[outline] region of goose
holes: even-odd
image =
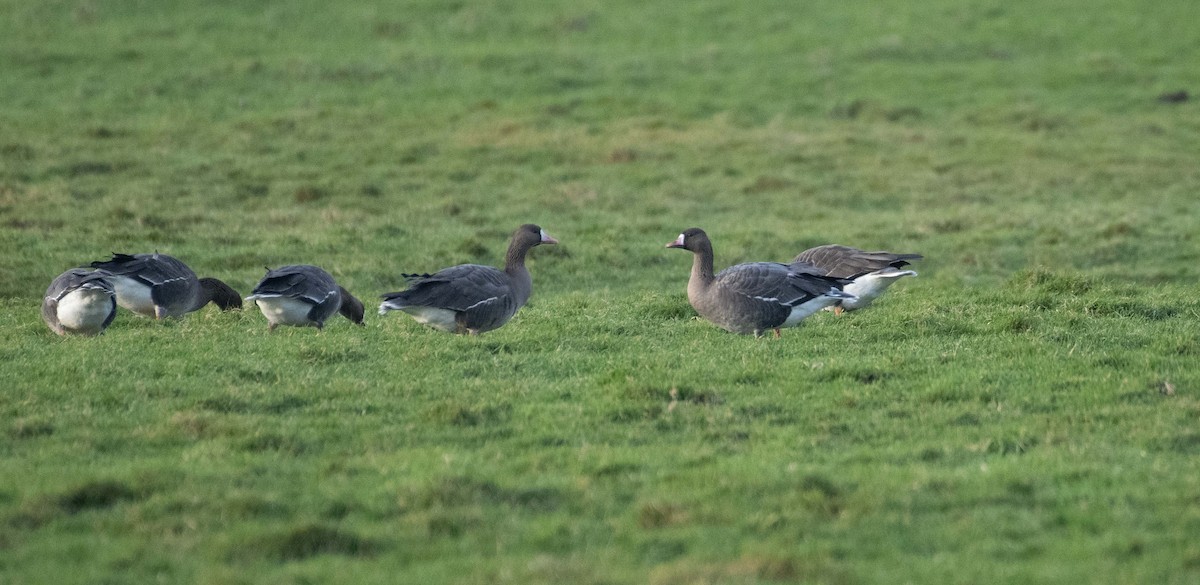
[[[92,262],[90,266],[108,271],[115,289],[117,301],[120,306],[141,315],[158,319],[177,317],[196,310],[213,301],[221,310],[238,309],[242,308],[242,299],[236,291],[223,282],[214,278],[198,278],[192,270],[176,258],[156,252],[152,254],[128,254],[114,253],[110,260]]]
[[[273,332],[278,325],[301,326],[311,326],[322,329],[326,320],[337,312],[358,325],[363,325],[364,305],[348,291],[337,284],[332,276],[321,268],[310,265],[290,265],[273,270],[267,267],[267,273],[252,291],[252,295],[245,298],[245,302],[255,302],[268,321],[269,331]]]
[[[501,327],[527,302],[532,290],[532,279],[525,265],[526,254],[533,247],[544,244],[557,244],[558,240],[552,237],[536,224],[525,224],[518,228],[511,237],[505,258],[504,270],[476,264],[464,264],[443,269],[433,274],[403,274],[410,284],[405,291],[385,293],[379,311],[381,315],[394,310],[404,311],[420,323],[445,332],[476,335]]]
[[[903,269],[910,261],[922,259],[921,254],[897,254],[885,251],[870,252],[843,245],[830,244],[811,248],[802,252],[793,259],[792,264],[804,263],[821,274],[850,281],[842,290],[857,296],[856,300],[845,300],[826,308],[839,315],[844,311],[860,309],[868,306],[900,278],[907,276],[917,276],[917,272]]]
[[[53,280],[45,294],[41,309],[43,319],[53,332],[59,335],[77,334],[90,336],[102,333],[112,322],[116,314],[115,290],[110,280],[111,274],[101,270],[89,270],[81,268],[73,268],[62,273]]]
[[[818,274],[802,266],[792,267],[781,263],[765,262],[744,263],[729,267],[713,276],[713,249],[710,239],[702,229],[690,228],[679,235],[677,239],[667,244],[666,248],[680,248],[693,252],[693,264],[687,289],[689,302],[703,318],[732,333],[762,335],[764,331],[774,330],[776,338],[781,336],[780,328],[796,326],[805,318],[821,309],[843,300],[853,300],[855,296],[841,290],[843,283],[838,279]]]

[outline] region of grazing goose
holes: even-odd
[[[236,291],[223,282],[214,278],[198,278],[192,270],[176,258],[155,252],[154,254],[126,254],[114,253],[111,260],[92,262],[90,266],[108,271],[113,275],[110,279],[114,285],[118,304],[126,309],[145,316],[160,319],[167,317],[177,317],[199,309],[211,301],[223,311],[242,307],[241,297]]]
[[[526,224],[517,229],[511,237],[505,259],[505,268],[501,270],[488,266],[465,264],[444,269],[434,274],[404,274],[411,284],[407,290],[381,295],[384,300],[379,309],[380,315],[392,310],[400,310],[409,314],[418,322],[443,331],[475,335],[501,327],[525,304],[531,293],[532,284],[531,277],[525,265],[526,254],[532,247],[543,244],[558,244],[556,240],[535,224]]]
[[[110,282],[111,274],[104,271],[73,268],[61,274],[53,280],[45,294],[41,309],[43,319],[57,335],[77,334],[82,335],[97,335],[103,332],[115,318],[116,306],[114,285]]]
[[[921,254],[896,254],[884,251],[869,252],[855,248],[841,245],[823,245],[806,250],[793,258],[793,264],[803,263],[813,267],[823,275],[850,280],[843,290],[856,296],[856,300],[844,300],[828,308],[839,315],[845,310],[853,310],[867,307],[901,277],[918,275],[915,271],[901,269],[913,260],[923,259]]]
[[[345,289],[338,285],[330,274],[318,267],[310,265],[292,265],[273,270],[268,268],[266,274],[253,290],[251,296],[244,298],[248,302],[255,302],[269,323],[269,331],[273,332],[278,325],[301,326],[311,326],[321,329],[327,319],[337,312],[358,325],[363,325],[364,308],[361,302]]]
[[[781,328],[794,326],[814,312],[842,300],[852,300],[854,296],[841,290],[842,281],[815,273],[800,266],[794,268],[781,263],[763,262],[745,263],[729,267],[713,276],[713,248],[707,234],[699,228],[690,228],[665,247],[686,249],[694,253],[693,264],[687,290],[690,303],[702,317],[733,333],[761,336],[764,331],[773,329],[777,338]]]

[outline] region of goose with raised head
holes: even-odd
[[[74,268],[64,272],[54,279],[45,293],[41,309],[43,319],[52,331],[59,335],[99,335],[109,326],[115,317],[117,307],[114,287],[110,280],[111,274],[101,270],[90,270],[82,268]]]
[[[693,263],[687,289],[689,302],[702,317],[730,332],[759,336],[772,329],[779,338],[781,328],[795,326],[814,312],[842,300],[852,300],[854,296],[841,290],[843,283],[838,279],[817,274],[802,267],[793,268],[781,263],[757,262],[734,265],[714,274],[713,247],[707,234],[699,228],[690,228],[665,247],[684,249],[693,252]]]
[[[856,296],[855,300],[843,300],[826,309],[840,315],[844,311],[860,309],[868,306],[900,278],[907,276],[916,276],[918,272],[903,269],[912,261],[922,259],[921,254],[900,254],[884,251],[867,251],[843,245],[831,244],[811,248],[802,252],[793,259],[792,264],[805,264],[814,268],[819,274],[849,280],[843,290]]]
[[[241,309],[242,297],[226,283],[214,278],[199,278],[186,264],[171,256],[156,252],[152,254],[128,254],[114,253],[110,260],[92,262],[90,266],[112,273],[110,279],[115,288],[117,301],[120,306],[141,315],[158,319],[169,317],[178,317],[201,308],[210,302],[214,303],[222,310]]]
[[[245,302],[254,302],[268,321],[269,331],[273,331],[280,325],[323,328],[325,321],[338,312],[355,324],[363,325],[364,305],[345,288],[338,285],[333,277],[323,269],[312,265],[290,265],[273,270],[268,268],[266,274],[252,291],[252,295],[245,298]]]
[[[432,274],[403,274],[410,286],[404,291],[383,294],[379,311],[381,315],[394,310],[404,311],[418,322],[442,331],[475,335],[498,328],[507,323],[527,301],[532,291],[532,280],[525,263],[527,252],[534,247],[543,244],[558,244],[557,240],[535,224],[527,224],[518,228],[510,239],[503,269],[474,264],[466,264],[449,267]]]

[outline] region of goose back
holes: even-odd
[[[822,271],[825,275],[840,278],[854,278],[872,272],[889,268],[900,268],[924,257],[919,254],[898,254],[885,251],[866,251],[848,246],[833,244],[806,249],[793,259],[793,263],[800,262],[806,263]]]

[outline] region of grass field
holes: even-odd
[[[1193,0],[817,2],[249,1],[0,1],[0,583],[570,583],[574,584],[929,583],[1195,583],[1200,581],[1200,113],[1200,34]],[[266,266],[317,263],[366,302],[404,286],[400,275],[466,262],[499,264],[508,233],[521,223],[536,222],[563,242],[530,253],[535,296],[508,326],[476,338],[440,334],[398,314],[269,334],[261,313],[206,310],[160,324],[123,312],[100,338],[56,338],[39,319],[40,295],[58,272],[118,252],[164,251],[248,294]],[[811,245],[833,242],[927,256],[873,308],[839,317],[818,314],[777,340],[730,335],[695,317],[684,296],[690,257],[662,246],[693,225],[712,235],[718,264],[787,259]],[[1192,100],[1159,99],[1185,89]]]

